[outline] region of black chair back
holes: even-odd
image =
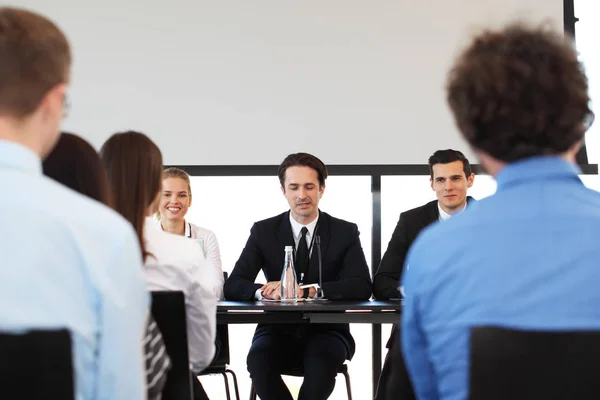
[[[532,399],[557,400],[572,399],[583,400],[600,398],[600,380],[597,368],[600,364],[600,332],[594,331],[526,331],[492,327],[477,327],[471,329],[470,348],[470,400],[519,400]]]
[[[54,399],[71,400],[75,399],[71,340],[69,331],[65,329],[59,330],[36,330],[21,334],[0,333],[0,386],[3,394],[1,398],[28,399]]]
[[[217,324],[216,329],[216,355],[209,366],[205,371],[208,373],[222,373],[230,363],[230,354],[229,343],[228,324]],[[226,281],[228,277],[228,272],[223,272],[224,281]]]
[[[185,300],[183,292],[179,291],[156,291],[152,293],[152,314],[162,334],[166,349],[171,361],[171,368],[168,374],[162,398],[164,400],[189,400],[193,398],[192,384],[190,372],[188,348]]]
[[[230,363],[229,339],[228,330],[228,325],[224,324],[218,324],[216,327],[216,355],[209,366],[204,370],[202,374],[207,374],[220,373],[224,371]]]

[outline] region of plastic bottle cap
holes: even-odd
[[[285,246],[284,252],[285,251],[293,251],[293,246]]]

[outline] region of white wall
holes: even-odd
[[[600,18],[600,3],[596,0],[575,0],[575,15],[580,19],[576,24],[576,40],[577,48],[580,53],[580,58],[584,64],[589,81],[590,90],[590,94],[592,101],[592,108],[596,115],[596,122],[586,134],[586,144],[589,163],[594,164],[600,163],[600,101],[597,100],[600,95],[600,55],[598,51],[598,39],[600,36],[600,24],[598,23]]]
[[[411,1],[389,0],[307,0],[303,1],[269,0],[173,0],[169,2],[150,0],[104,0],[96,2],[81,0],[21,0],[8,2],[42,12],[58,22],[72,41],[75,58],[71,94],[72,109],[64,127],[82,135],[99,147],[111,132],[133,128],[149,134],[164,152],[166,165],[278,164],[286,154],[298,151],[311,151],[330,164],[391,164],[422,163],[438,148],[452,147],[466,150],[447,112],[443,91],[446,73],[458,47],[475,31],[486,24],[517,18],[539,21],[550,18],[562,30],[562,0],[427,0]]]

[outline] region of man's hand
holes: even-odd
[[[281,281],[275,281],[266,283],[260,288],[262,295],[265,299],[273,300],[277,300],[281,299]],[[296,285],[296,296],[300,298],[304,297],[304,289],[301,289],[299,285]],[[317,289],[313,286],[308,289],[308,297],[313,298],[317,293]]]
[[[273,281],[267,283],[261,287],[262,295],[265,298],[273,300],[278,300],[281,298],[280,293],[280,281]]]
[[[262,296],[267,299],[275,300],[279,300],[281,297],[280,285],[280,281],[273,281],[267,283],[261,287]],[[296,292],[298,298],[304,298],[304,289],[300,288],[300,286],[296,284]],[[308,297],[311,298],[316,295],[316,287],[309,287]]]
[[[308,288],[308,294],[307,298],[313,298],[316,294],[316,289],[315,287],[312,287]],[[304,296],[304,289],[301,289],[300,286],[297,286],[297,297],[299,298],[303,298]]]

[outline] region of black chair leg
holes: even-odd
[[[231,369],[226,369],[225,373],[230,373],[233,379],[234,385],[234,389],[236,397],[236,400],[240,400],[239,390],[238,385],[237,378],[234,372],[235,371],[229,370]]]
[[[254,387],[255,386],[251,385],[250,392],[250,400],[257,400],[257,395],[254,389]]]
[[[348,400],[352,400],[352,395],[350,382],[350,378],[348,372],[343,372],[344,378],[345,376],[346,386],[347,390]]]
[[[226,395],[227,400],[231,400],[230,393],[228,378],[226,373],[224,372],[219,373],[223,376],[225,385]]]

